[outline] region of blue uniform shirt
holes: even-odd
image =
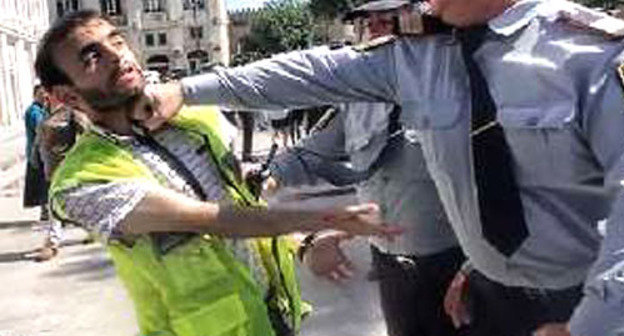
[[[512,256],[506,258],[482,238],[472,168],[470,144],[470,87],[459,44],[452,36],[427,36],[405,39],[365,52],[358,52],[348,48],[332,51],[323,48],[283,55],[248,66],[183,80],[187,102],[215,103],[254,108],[276,108],[325,104],[329,102],[384,101],[402,105],[402,123],[421,130],[424,155],[458,240],[475,267],[489,278],[505,285],[558,289],[576,285],[586,280],[586,294],[572,321],[573,335],[615,335],[624,322],[624,196],[624,93],[616,69],[624,60],[622,38],[606,35],[606,30],[619,36],[624,31],[622,22],[587,10],[573,3],[559,0],[522,0],[489,22],[490,33],[474,58],[483,73],[497,108],[497,121],[503,126],[513,158],[529,236]],[[595,223],[607,217],[607,234],[602,244]]]

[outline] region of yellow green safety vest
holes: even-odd
[[[255,252],[259,255],[269,280],[270,300],[265,300],[265,292],[254,279],[249,268],[236,258],[220,237],[212,235],[198,235],[164,255],[158,252],[150,235],[143,235],[133,240],[132,245],[113,240],[107,246],[118,273],[134,302],[138,321],[142,336],[163,336],[167,335],[188,336],[267,336],[276,335],[269,312],[279,312],[295,333],[299,329],[302,312],[302,304],[295,272],[293,245],[282,237],[264,238],[250,240]],[[54,174],[50,191],[51,203],[56,214],[64,218],[62,201],[58,196],[61,191],[87,184],[129,180],[137,180],[147,183],[160,183],[150,170],[141,162],[133,157],[130,149],[102,135],[87,131],[78,141]],[[229,180],[226,186],[229,196],[238,206],[261,206],[243,183],[239,182],[235,175],[231,154],[216,131],[219,111],[215,108],[203,106],[183,109],[171,124],[189,132],[189,136],[202,136],[207,137],[213,160],[222,177]]]

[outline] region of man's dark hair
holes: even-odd
[[[75,30],[94,19],[101,19],[113,24],[106,16],[95,10],[82,10],[70,13],[58,19],[45,34],[40,41],[35,64],[35,71],[43,86],[48,89],[56,85],[72,84],[71,79],[59,68],[54,59],[53,54],[54,49],[62,42]]]

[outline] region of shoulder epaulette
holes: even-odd
[[[624,21],[611,15],[587,8],[580,5],[576,5],[568,8],[562,9],[559,12],[558,18],[578,28],[590,30],[604,35],[610,38],[624,38]]]
[[[362,52],[367,51],[369,51],[377,48],[391,43],[397,40],[397,36],[393,35],[385,35],[387,36],[382,36],[363,43],[357,45],[353,47],[354,50]]]

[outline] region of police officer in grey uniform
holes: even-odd
[[[391,223],[400,223],[405,229],[404,234],[391,241],[371,238],[373,267],[370,278],[379,282],[381,304],[389,336],[424,335],[441,336],[458,334],[443,309],[443,300],[445,292],[464,259],[440,202],[433,182],[430,177],[419,145],[412,130],[399,130],[388,134],[388,110],[393,105],[376,103],[351,103],[344,107],[326,128],[275,158],[271,168],[273,178],[282,186],[297,186],[307,183],[315,183],[319,179],[325,179],[335,184],[358,182],[355,178],[368,178],[357,185],[358,199],[363,202],[374,202],[379,204],[384,220]],[[321,232],[309,236],[301,256],[315,274],[337,280],[350,277],[350,262],[340,250],[339,244],[349,237],[337,232]],[[349,171],[337,165],[346,154],[349,158],[354,171],[345,176]]]
[[[563,335],[586,336],[620,335],[624,329],[624,198],[622,187],[624,179],[624,98],[621,78],[624,74],[624,22],[570,2],[557,0],[430,0],[434,15],[460,28],[452,35],[431,35],[403,38],[362,51],[347,48],[333,51],[322,48],[288,54],[243,67],[184,79],[181,85],[162,86],[146,92],[146,99],[157,111],[149,119],[139,106],[134,117],[148,119],[145,124],[152,128],[182,104],[182,96],[186,103],[214,103],[255,108],[320,105],[330,102],[383,101],[402,106],[401,123],[417,130],[427,163],[456,236],[475,269],[470,275],[471,327],[482,335]],[[596,227],[596,222],[606,218],[606,236],[602,239]]]
[[[415,130],[403,127],[399,121],[401,111],[400,106],[386,103],[350,103],[337,106],[338,112],[327,127],[276,157],[271,166],[271,178],[281,186],[297,186],[323,178],[334,184],[352,183],[357,178],[368,178],[357,185],[358,199],[363,202],[379,203],[385,222],[400,223],[406,230],[402,236],[393,240],[371,239],[373,267],[370,278],[379,282],[381,304],[389,336],[432,336],[459,335],[442,307],[445,292],[464,259],[448,221],[433,182],[428,172]],[[304,259],[315,274],[333,279],[349,276],[349,261],[338,245],[346,236],[336,232],[322,232],[309,236],[300,251],[306,251]],[[358,34],[372,39],[395,33],[400,11],[410,9],[408,1],[384,0],[371,2],[357,8],[347,15],[349,19],[357,22]],[[349,157],[352,172],[339,166],[343,157]]]

